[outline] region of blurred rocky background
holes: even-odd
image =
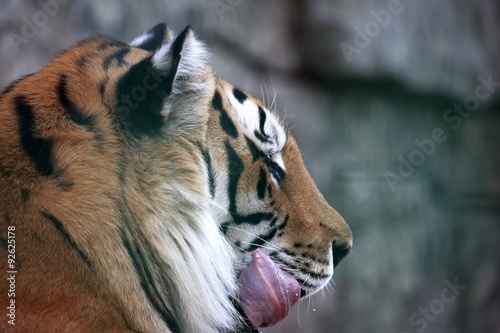
[[[62,50],[85,37],[99,33],[128,40],[160,21],[165,21],[177,31],[190,24],[213,51],[213,64],[217,74],[269,103],[276,97],[277,109],[292,127],[311,173],[328,201],[341,213],[351,226],[354,234],[353,251],[336,271],[334,287],[294,307],[285,321],[263,332],[270,333],[382,333],[471,333],[500,333],[500,39],[500,3],[495,0],[287,0],[196,0],[161,1],[105,0],[57,0],[58,6],[47,5],[55,1],[0,0],[0,86],[6,86],[11,80],[39,69]]]

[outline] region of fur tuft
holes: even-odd
[[[182,50],[180,52],[180,57],[172,89],[172,94],[176,95],[184,93],[201,91],[205,89],[206,75],[211,55],[204,44],[195,35],[191,28],[187,27],[183,32],[175,37],[172,42],[164,45],[153,55],[152,61],[154,68],[163,73],[168,74],[171,69],[175,64],[173,62],[175,57],[174,52],[175,43],[179,38],[183,38]]]

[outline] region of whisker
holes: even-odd
[[[266,248],[265,246],[249,242],[244,241],[243,243],[250,245],[255,245],[273,251],[283,252],[283,248],[264,239],[252,233],[240,228],[232,226],[227,226],[227,228],[228,228],[243,232],[253,237],[261,240],[265,242],[268,246]],[[307,262],[312,262],[312,260],[307,258],[304,260],[297,258],[287,256],[286,258],[301,264],[303,264]]]
[[[224,207],[219,204],[214,200],[211,200],[210,203],[210,205],[214,206],[216,208],[220,209],[220,211],[221,211],[229,216],[230,215],[228,209]]]
[[[270,109],[274,110],[276,108],[277,102],[276,85],[274,81],[273,82],[272,74],[270,71],[269,74],[273,98],[272,99],[270,104]]]
[[[268,105],[268,103],[270,100],[269,94],[269,90],[265,81],[263,82],[266,92],[266,101],[265,105]]]
[[[266,104],[267,106],[266,101],[262,85],[261,83],[260,87],[262,98],[262,100],[265,106]]]
[[[242,242],[242,243],[254,246],[258,246],[256,247],[267,249],[272,251],[277,249],[274,248],[269,246],[267,246],[258,244],[250,242]]]
[[[277,250],[281,251],[284,250],[280,247],[274,244],[273,244],[266,240],[254,234],[243,229],[232,226],[227,226],[227,228],[228,228],[243,232],[258,239],[259,239],[272,246],[274,246],[274,249]],[[248,242],[244,242],[249,244],[251,244]]]
[[[314,263],[312,262],[314,261],[308,258],[307,258],[299,259],[301,258],[292,257],[287,255],[285,258],[285,259],[289,259],[293,261],[291,262],[295,261],[302,264],[310,263]],[[282,263],[287,264],[286,260],[282,259],[284,258],[280,258],[278,259],[285,262]]]
[[[287,121],[286,120],[288,114],[287,101],[287,100],[285,100],[284,112],[283,121]]]
[[[300,317],[300,313],[299,308],[300,310],[300,306],[302,303],[302,299],[300,299],[297,305],[297,319],[299,328],[302,328]]]

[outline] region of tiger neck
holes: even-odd
[[[141,147],[139,155],[143,157],[131,159],[126,172],[134,182],[124,184],[126,207],[134,207],[127,212],[135,211],[135,215],[129,217],[130,224],[125,223],[123,233],[129,242],[139,242],[139,248],[148,253],[130,253],[139,276],[143,270],[141,284],[150,301],[152,307],[173,331],[216,333],[222,328],[231,332],[238,317],[230,298],[235,295],[236,287],[232,249],[220,232],[211,210],[211,199],[207,180],[208,172],[200,149],[194,145],[175,146],[164,144],[162,151],[149,151],[147,146]],[[156,159],[150,156],[162,156]]]

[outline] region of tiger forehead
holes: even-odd
[[[228,100],[226,102],[232,116],[246,131],[250,136],[255,138],[260,145],[265,154],[272,155],[279,153],[283,148],[286,142],[286,132],[280,120],[276,114],[263,105],[263,103],[252,96],[226,82],[220,82],[220,86],[219,90],[224,97]]]

